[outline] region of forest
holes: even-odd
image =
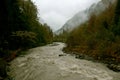
[[[120,0],[116,0],[118,1],[113,4],[109,5],[109,6],[105,11],[98,15],[96,15],[93,13],[88,21],[84,23],[72,31],[66,38],[67,38],[66,42],[67,46],[64,50],[68,52],[72,51],[73,52],[79,52],[77,53],[88,55],[92,57],[97,60],[104,61],[108,62],[106,63],[110,63],[119,64],[120,62]]]
[[[6,64],[6,62],[8,62],[12,60],[16,57],[20,55],[20,51],[27,50],[27,49],[39,46],[43,46],[44,45],[52,42],[53,34],[52,30],[50,28],[47,24],[42,24],[39,22],[38,13],[36,6],[31,0],[2,0],[0,3],[1,7],[0,8],[0,77],[5,77],[7,75],[5,70]]]

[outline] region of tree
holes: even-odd
[[[120,17],[120,0],[117,0],[117,3],[115,11],[114,23],[117,25],[119,21]]]
[[[28,46],[28,48],[37,46],[44,44],[47,44],[49,41],[49,39],[52,39],[52,30],[50,29],[51,28],[45,25],[42,25],[39,21],[37,14],[38,13],[37,10],[36,6],[35,6],[31,0],[2,0],[0,4],[3,6],[1,7],[0,8],[0,37],[1,35],[0,40],[0,50],[4,50],[8,49],[7,50],[11,49],[11,47],[12,45],[14,49],[16,49],[21,48],[25,46],[27,47]],[[35,35],[34,44],[29,40],[34,40],[30,38],[33,38],[31,37],[33,36],[29,37],[31,36],[28,37],[27,35],[31,35],[31,33],[34,33]],[[23,36],[18,35],[19,32],[25,32]],[[16,36],[10,36],[12,35],[14,34],[12,33],[16,33]],[[19,43],[24,43],[28,45],[23,45],[22,45]],[[48,37],[48,41],[47,39]],[[29,38],[26,38],[27,37]],[[23,38],[25,39],[22,39]],[[17,43],[14,43],[15,42]],[[35,46],[32,46],[33,45]]]
[[[70,51],[68,50],[75,52],[73,51],[78,52],[84,54],[89,54],[87,55],[91,56],[96,59],[110,61],[112,62],[113,59],[113,63],[120,63],[120,44],[119,46],[120,42],[120,0],[117,0],[117,3],[114,3],[112,4],[101,13],[98,15],[96,15],[92,14],[90,18],[84,25],[80,25],[77,29],[75,29],[70,33],[66,43],[67,43],[67,48],[64,50],[69,49],[66,51]]]

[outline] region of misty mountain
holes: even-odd
[[[68,31],[69,32],[73,30],[73,29],[77,27],[83,23],[85,23],[88,19],[89,21],[89,19],[92,14],[97,15],[104,11],[108,6],[109,8],[109,5],[113,3],[115,0],[102,0],[97,3],[92,4],[88,9],[84,10],[79,12],[64,24],[62,28],[55,32],[57,34],[59,34],[63,32],[64,31]]]
[[[87,11],[89,10],[83,10],[85,11],[81,11],[79,12],[69,20],[65,23],[63,27],[56,32],[56,34],[62,33],[64,30],[67,31],[65,30],[70,31],[72,30],[76,27],[74,26],[78,26],[78,25],[83,23],[88,20],[88,12]]]

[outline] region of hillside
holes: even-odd
[[[65,50],[68,51],[77,52],[81,54],[85,54],[90,56],[97,60],[99,60],[109,64],[115,64],[119,65],[120,61],[120,1],[118,0],[118,2],[110,5],[103,12],[98,15],[93,14],[91,15],[89,20],[85,23],[81,25],[77,28],[72,31],[69,35],[66,42],[67,44],[67,46]]]
[[[94,13],[95,15],[99,15],[101,13],[107,8],[110,6],[108,5],[110,5],[116,0],[104,0],[100,1],[97,3],[92,4],[88,9],[84,10],[79,12],[75,15],[63,25],[63,27],[54,33],[59,34],[63,32],[63,31],[67,31],[70,32],[71,31],[80,25],[84,23],[89,20],[91,15]]]

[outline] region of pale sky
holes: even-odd
[[[39,17],[41,17],[44,21],[46,23],[54,30],[52,31],[55,31],[59,29],[64,25],[66,21],[73,17],[77,12],[84,10],[94,3],[98,2],[99,1],[101,0],[32,0],[37,6],[39,13]]]

